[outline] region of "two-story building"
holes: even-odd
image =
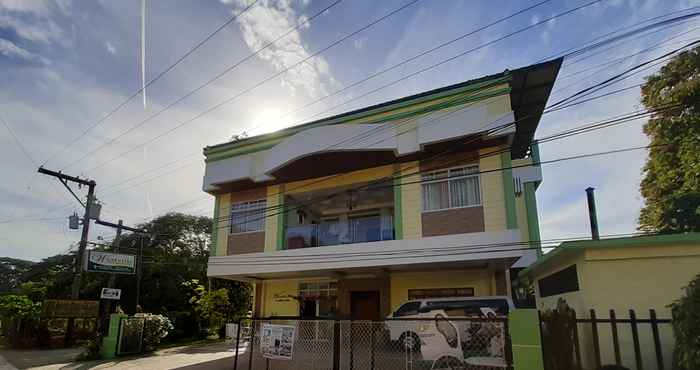
[[[214,222],[208,276],[245,281],[254,284],[254,315],[259,317],[280,316],[329,316],[379,320],[409,300],[430,297],[511,295],[511,269],[525,267],[537,259],[539,232],[535,192],[542,178],[539,166],[522,166],[538,160],[538,150],[533,137],[561,64],[558,59],[433,90],[270,133],[204,148],[206,163],[203,190],[215,197]]]

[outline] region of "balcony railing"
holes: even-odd
[[[335,221],[291,227],[286,227],[286,235],[287,249],[293,249],[356,243],[369,242],[384,240],[393,240],[394,236],[393,221],[391,217],[371,216],[363,217],[352,218],[346,221]]]

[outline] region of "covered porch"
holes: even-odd
[[[517,231],[474,233],[432,237],[413,240],[395,240],[347,245],[321,249],[309,248],[254,254],[211,257],[209,265],[209,276],[250,282],[255,284],[254,317],[327,317],[372,320],[385,318],[408,300],[429,298],[503,295],[512,296],[510,268],[527,265],[537,252],[521,245]]]

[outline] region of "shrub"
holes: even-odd
[[[684,289],[684,295],[679,299],[670,305],[672,312],[672,322],[675,341],[675,345],[673,359],[673,368],[687,370],[700,369],[700,275],[697,275]]]
[[[162,315],[143,313],[139,313],[134,316],[137,317],[145,317],[143,335],[143,347],[145,351],[150,351],[154,350],[164,337],[165,338],[174,327],[168,317]]]
[[[576,324],[574,312],[566,303],[565,299],[559,298],[555,311],[550,309],[542,313],[542,320],[544,324],[542,327],[542,347],[546,349],[546,353],[544,353],[544,368],[547,370],[568,370],[574,368],[574,361],[573,357],[574,351],[574,327]]]
[[[39,318],[41,307],[41,303],[35,303],[25,295],[6,295],[0,297],[0,320],[2,324],[3,335],[9,338],[9,342],[12,347],[29,347],[34,345],[37,340],[40,320]]]

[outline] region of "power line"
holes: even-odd
[[[184,125],[197,119],[242,96],[293,69],[305,63],[312,58],[320,54],[363,31],[377,24],[416,3],[421,0],[411,0],[411,1],[358,29],[325,47],[259,82],[251,87],[244,90],[209,108],[203,112],[156,137],[136,147],[134,150],[150,143]],[[113,138],[104,145],[102,145],[66,166],[66,169],[87,158],[92,154],[111,144],[125,135],[142,126],[169,109],[183,101],[202,89],[220,78],[234,68],[244,62],[239,62],[233,66],[172,102],[157,112]],[[318,12],[314,16],[303,19],[302,24],[306,24],[314,18],[324,14],[329,8],[337,4],[342,0],[337,0],[332,4]],[[247,57],[243,61],[247,60],[272,44],[268,44]],[[301,23],[296,27],[302,27]]]
[[[179,58],[156,76],[139,89],[133,93],[123,101],[94,123],[63,147],[43,161],[41,165],[45,165],[49,160],[58,158],[70,147],[90,132],[108,119],[144,91],[144,89],[157,81],[172,70],[176,66],[183,61],[193,53],[240,16],[245,13],[258,3],[259,0],[255,0],[241,11],[235,14],[229,18],[222,24]]]
[[[147,174],[153,171],[153,169],[151,170],[145,171],[129,179],[125,180],[119,184],[124,183],[125,183],[143,175]],[[616,33],[622,30],[623,29],[627,29],[632,27],[638,24],[647,22],[653,19],[660,18],[658,17],[654,17],[642,22],[636,24],[631,26],[625,27],[619,30],[617,30],[608,34],[608,35],[611,34]],[[531,9],[533,7],[530,7],[522,10],[507,17],[501,19],[500,21],[507,19],[514,16],[515,15]],[[156,169],[158,169],[162,167],[166,167],[183,159],[185,159],[183,157],[182,159],[176,160],[162,166],[157,167]],[[459,37],[464,37],[481,29],[483,29],[489,26],[486,26],[466,34]],[[199,154],[199,150],[185,157],[193,156],[197,154]],[[688,32],[684,32],[684,33],[675,36],[670,39],[672,39]],[[580,49],[575,51],[575,53],[579,54]],[[599,40],[602,36],[594,39],[595,40]],[[533,6],[538,6],[542,4],[543,3],[540,3]],[[398,65],[394,65],[393,67],[389,67],[390,70],[392,68]],[[115,185],[109,186],[108,188],[118,185],[118,184]],[[346,88],[352,87],[350,86],[346,86]],[[572,64],[568,64],[567,67],[571,65]],[[443,44],[444,45],[449,43],[450,42]],[[621,90],[616,91],[619,92],[623,90]],[[495,22],[490,25],[497,23]],[[573,49],[569,49],[568,51],[572,50]],[[427,51],[426,53],[430,52],[431,51]],[[434,50],[436,49],[432,49],[430,50]],[[414,58],[418,56],[413,57]],[[669,13],[672,14],[674,13]],[[454,38],[453,41],[455,40]]]
[[[297,109],[289,111],[276,119],[281,119],[297,112],[344,91],[352,87],[356,86],[423,56],[450,44],[473,33],[468,33],[416,55],[355,82],[330,94],[304,105]],[[302,122],[332,111],[341,106],[369,95],[425,71],[421,70],[413,74],[400,79],[345,102],[341,103],[330,108],[310,116],[301,121]],[[526,30],[546,23],[557,17],[565,14],[565,12],[533,24],[515,32],[516,34]],[[474,48],[463,53],[458,54],[454,57],[428,67],[426,70],[430,69],[464,55],[475,50]],[[477,32],[500,22],[513,16],[512,15],[496,21],[473,32]],[[572,52],[578,54],[585,52],[585,50],[593,50],[593,46],[588,46]],[[514,34],[508,34],[502,38],[493,40],[495,43]],[[515,15],[533,8],[531,7],[514,14]],[[634,34],[634,31],[623,36],[628,37]],[[480,46],[475,49],[477,49],[492,43],[492,42]],[[533,6],[539,6],[541,2]],[[584,7],[593,4],[585,4]],[[563,57],[569,57],[565,53]],[[674,19],[673,21],[679,21],[679,19]],[[593,39],[597,41],[600,37]],[[573,12],[579,9],[572,9]],[[621,29],[626,29],[630,27],[625,27]],[[605,44],[601,44],[596,47],[598,47]],[[290,127],[298,125],[298,123]],[[619,30],[612,33],[621,31]],[[607,42],[613,42],[612,40]]]

